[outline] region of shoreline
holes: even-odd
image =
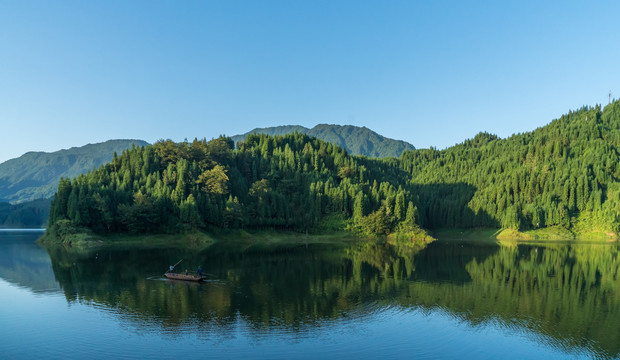
[[[7,232],[42,232],[42,236],[36,241],[41,244],[87,247],[106,245],[136,245],[205,247],[218,242],[226,242],[240,246],[280,246],[303,245],[349,241],[379,239],[392,242],[418,244],[436,241],[466,241],[516,243],[538,242],[547,243],[571,242],[612,243],[618,242],[617,235],[611,232],[597,231],[581,232],[577,233],[561,228],[546,228],[521,232],[513,229],[483,228],[475,229],[443,229],[430,232],[422,231],[423,237],[419,234],[413,235],[409,232],[393,233],[386,236],[366,236],[345,230],[333,230],[307,234],[290,230],[260,229],[245,230],[239,229],[228,230],[216,229],[208,231],[202,230],[194,230],[173,234],[109,234],[103,235],[86,232],[80,232],[68,235],[62,238],[51,236],[45,233],[45,229],[0,229]]]
[[[48,229],[44,228],[0,228],[0,232],[44,232]]]
[[[431,232],[432,236],[439,240],[445,240],[498,241],[521,242],[574,242],[611,243],[618,241],[618,237],[615,233],[595,230],[576,232],[562,228],[556,227],[538,229],[525,231],[520,231],[512,229],[490,228],[460,229],[442,229]]]
[[[190,248],[211,246],[212,244],[224,242],[244,247],[259,245],[272,246],[299,246],[313,244],[326,244],[340,242],[347,242],[359,240],[359,236],[347,231],[337,231],[325,233],[306,234],[292,231],[276,230],[218,230],[212,231],[192,230],[175,234],[110,234],[102,235],[84,232],[72,234],[62,238],[53,237],[44,235],[37,239],[37,243],[44,245],[57,245],[73,247],[87,247],[113,245],[128,246],[138,245],[161,246],[182,246]]]

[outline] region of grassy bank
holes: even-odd
[[[100,235],[85,231],[66,235],[59,237],[46,233],[37,241],[44,245],[61,245],[84,248],[111,245],[120,246],[176,247],[201,249],[208,247],[217,242],[225,242],[240,248],[258,247],[297,246],[324,243],[346,242],[358,239],[355,235],[346,231],[328,231],[320,233],[304,233],[269,229],[257,230],[225,230],[218,229],[211,231],[190,230],[177,234],[141,234],[137,235],[121,234]]]
[[[388,242],[394,243],[407,244],[427,244],[437,239],[430,235],[427,231],[419,228],[410,228],[408,229],[401,229],[394,233],[389,234],[387,237]]]
[[[119,245],[137,246],[141,245],[158,246],[166,247],[171,245],[187,247],[204,247],[216,241],[212,234],[198,231],[193,231],[176,234],[144,234],[136,235],[120,234],[100,235],[85,231],[66,235],[59,237],[45,233],[37,242],[44,245],[62,245],[74,247],[90,247],[114,244]]]
[[[437,239],[442,241],[449,240],[485,241],[493,241],[497,240],[496,236],[499,230],[498,229],[484,228],[476,228],[474,229],[443,229],[437,230],[432,232],[432,236]]]
[[[264,246],[268,247],[281,246],[292,246],[325,243],[345,242],[362,239],[386,239],[393,242],[410,243],[418,242],[427,243],[434,240],[426,231],[417,227],[401,227],[398,231],[388,235],[371,235],[363,233],[342,215],[325,216],[321,223],[304,232],[269,228],[245,230],[239,229],[211,229],[207,231],[203,230],[191,229],[174,234],[111,234],[103,235],[94,233],[88,229],[75,227],[67,220],[58,221],[55,226],[50,228],[38,241],[42,244],[61,244],[66,246],[89,247],[109,244],[135,246],[145,245],[152,246],[175,246],[195,248],[205,247],[216,242],[225,242],[238,247]]]
[[[559,226],[523,231],[511,229],[480,228],[474,229],[446,229],[434,231],[431,235],[426,230],[416,227],[399,227],[396,232],[386,235],[375,235],[364,233],[361,228],[341,216],[335,215],[324,218],[323,222],[306,232],[299,232],[274,229],[235,230],[215,229],[207,231],[191,229],[175,234],[156,234],[140,235],[120,234],[100,235],[83,228],[74,228],[69,221],[58,221],[56,227],[50,228],[38,242],[45,244],[61,244],[68,246],[90,247],[111,244],[134,246],[146,245],[151,246],[175,246],[189,248],[205,248],[216,242],[226,242],[241,248],[253,246],[287,246],[306,245],[316,243],[330,243],[348,241],[356,239],[383,239],[395,243],[420,243],[425,244],[435,240],[500,241],[566,241],[579,240],[605,242],[617,240],[617,235],[612,232],[600,231],[590,224],[583,221],[576,223],[580,225],[568,230]]]
[[[513,229],[499,229],[489,228],[467,229],[451,229],[439,230],[432,233],[433,237],[442,240],[497,241],[577,241],[592,241],[603,242],[616,241],[618,236],[614,233],[605,231],[589,229],[578,229],[570,230],[557,226],[525,231],[520,231]]]
[[[617,235],[612,232],[588,229],[574,229],[570,230],[560,227],[548,227],[550,228],[545,228],[522,232],[512,229],[505,229],[500,231],[497,236],[497,240],[513,240],[530,241],[534,240],[553,241],[571,241],[575,240],[582,241],[609,242],[617,240]]]

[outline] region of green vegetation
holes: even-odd
[[[456,229],[440,229],[433,231],[432,236],[438,239],[450,241],[455,240],[462,240],[480,242],[487,242],[491,243],[497,241],[497,236],[500,230],[493,228],[480,228]]]
[[[441,229],[433,232],[432,236],[439,239],[446,240],[489,241],[493,242],[510,240],[529,241],[543,240],[558,241],[576,240],[585,241],[616,241],[617,235],[613,233],[607,233],[599,230],[587,229],[582,229],[579,224],[575,227],[568,229],[558,225],[530,230],[519,230],[512,228],[497,229],[493,228],[446,229]]]
[[[346,224],[355,232],[384,235],[403,229],[412,234],[425,234],[417,226],[417,210],[412,192],[398,183],[402,176],[394,177],[391,172],[399,170],[378,160],[352,157],[340,147],[297,133],[284,136],[250,135],[234,150],[231,138],[222,137],[209,141],[201,140],[179,143],[161,141],[152,146],[135,147],[113,158],[111,162],[73,180],[61,179],[51,207],[47,237],[79,241],[84,228],[97,234],[132,233],[176,233],[201,229],[270,229],[306,232],[343,230]]]
[[[500,227],[521,230],[532,230],[556,226],[572,230],[579,235],[590,233],[607,234],[609,238],[620,230],[620,173],[618,148],[620,144],[620,102],[613,102],[602,111],[600,106],[583,108],[565,115],[546,126],[529,133],[519,134],[503,140],[493,135],[482,133],[463,143],[442,151],[431,149],[403,153],[398,166],[411,174],[410,182],[421,187],[414,192],[419,198],[418,207],[421,211],[421,224],[429,229],[444,228]]]
[[[132,148],[96,170],[71,180],[62,178],[50,214],[50,233],[61,235],[65,228],[88,228],[97,233],[176,233],[192,229],[266,229],[308,231],[345,228],[363,235],[392,235],[393,239],[414,238],[419,240],[427,237],[423,230],[493,228],[506,230],[495,235],[502,239],[561,239],[580,238],[613,240],[620,229],[620,173],[618,148],[620,144],[620,102],[614,102],[604,109],[584,107],[532,132],[501,139],[485,133],[443,151],[434,149],[407,151],[399,158],[375,159],[350,155],[340,147],[299,133],[277,136],[251,134],[235,148],[230,138],[177,143],[163,140],[152,146]]]
[[[274,249],[280,246],[286,247],[295,246],[307,246],[313,244],[349,243],[358,239],[354,234],[341,229],[312,234],[307,234],[291,231],[229,229],[191,230],[173,234],[125,234],[121,233],[103,234],[95,233],[87,229],[73,227],[69,220],[61,220],[55,229],[55,233],[48,232],[37,239],[37,243],[44,246],[55,246],[60,245],[58,240],[62,240],[62,245],[82,251],[91,248],[100,248],[109,246],[133,248],[133,247],[164,248],[176,247],[201,251],[216,243],[224,243],[235,246],[239,249],[258,248]],[[403,243],[410,243],[410,238],[404,238]],[[421,237],[427,234],[420,229]],[[426,236],[427,242],[433,241],[430,237]]]
[[[310,129],[297,125],[281,126],[266,128],[257,128],[245,134],[231,137],[235,143],[242,141],[250,134],[264,134],[273,136],[291,134],[296,132],[314,137],[336,145],[346,150],[350,155],[361,155],[380,158],[389,157],[399,157],[404,151],[415,150],[414,146],[402,140],[396,140],[384,137],[365,127],[360,127],[348,125],[344,126],[336,125],[320,124]]]
[[[58,188],[58,182],[61,177],[72,178],[94,169],[111,160],[114,152],[120,153],[124,150],[136,146],[145,146],[146,142],[139,140],[110,140],[105,142],[48,153],[42,152],[29,152],[18,158],[12,159],[0,164],[0,201],[6,201],[14,204],[36,200],[43,198],[50,199]],[[37,226],[42,226],[42,222]]]

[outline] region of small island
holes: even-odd
[[[209,141],[196,139],[192,142],[161,141],[151,146],[133,147],[100,168],[72,179],[61,179],[50,210],[49,226],[43,242],[77,243],[98,236],[157,234],[170,234],[216,232],[239,230],[252,233],[268,231],[287,232],[315,235],[335,234],[345,231],[366,236],[393,236],[410,241],[428,241],[432,239],[419,225],[419,210],[414,204],[415,195],[406,185],[406,174],[402,171],[398,179],[385,172],[382,160],[351,156],[338,146],[304,135],[296,133],[284,136],[251,135],[235,146],[230,138],[222,137]]]

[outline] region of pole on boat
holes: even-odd
[[[176,267],[180,262],[182,262],[183,259],[179,260],[176,264],[175,263],[172,267],[173,270],[175,266]],[[168,270],[166,273],[169,272]]]

